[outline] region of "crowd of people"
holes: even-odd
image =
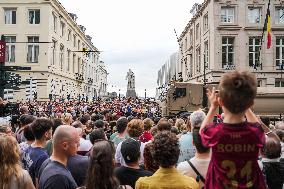
[[[250,108],[253,104],[256,95],[257,85],[256,78],[249,72],[234,72],[222,76],[218,89],[208,90],[208,98],[211,106],[206,111],[201,109],[191,113],[189,117],[177,117],[171,118],[161,117],[160,110],[157,103],[149,100],[131,99],[114,99],[107,101],[96,101],[91,103],[75,101],[47,102],[22,102],[19,108],[20,114],[18,122],[12,123],[4,118],[0,118],[0,189],[106,189],[224,189],[238,189],[243,188],[266,189],[284,189],[284,120],[279,120],[274,126],[270,123],[268,118],[257,117]],[[220,106],[224,114],[216,116],[216,112]]]

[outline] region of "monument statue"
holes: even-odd
[[[126,97],[129,97],[136,98],[135,85],[135,76],[131,69],[129,69],[129,72],[128,70],[126,78],[128,81],[127,88]]]

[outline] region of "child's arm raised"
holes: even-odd
[[[217,97],[217,94],[214,86],[211,92],[210,88],[209,90],[208,88],[207,93],[208,99],[210,103],[210,108],[206,116],[201,125],[199,132],[201,134],[202,129],[203,130],[205,126],[211,123],[212,123],[212,121],[216,112],[216,108],[217,109],[219,105]]]

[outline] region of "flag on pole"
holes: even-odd
[[[266,26],[267,36],[267,49],[270,49],[272,43],[271,28],[271,23],[270,10],[268,6],[267,13],[267,20],[266,18],[267,22]]]

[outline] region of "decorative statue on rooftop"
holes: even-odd
[[[136,98],[135,85],[135,76],[131,69],[129,69],[129,71],[127,73],[126,79],[128,80],[127,89],[126,97],[129,97]]]

